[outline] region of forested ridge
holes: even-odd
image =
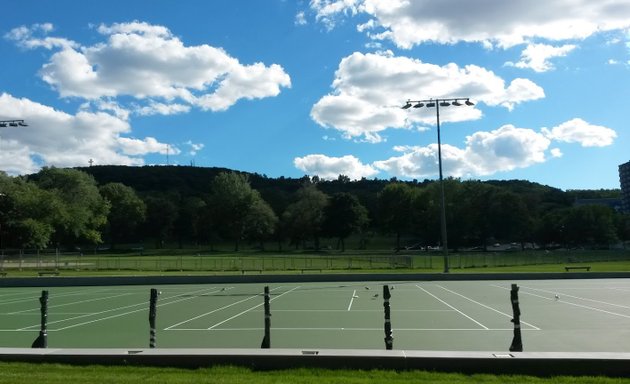
[[[0,179],[0,247],[31,248],[104,244],[112,247],[141,243],[158,247],[175,244],[180,247],[203,246],[231,243],[236,250],[251,246],[281,250],[288,248],[319,248],[321,238],[343,251],[348,238],[358,239],[351,247],[364,248],[376,236],[389,239],[384,246],[402,248],[412,244],[422,248],[440,246],[440,214],[439,184],[433,180],[409,181],[371,179],[351,180],[343,175],[334,180],[321,180],[317,177],[275,178],[221,168],[207,168],[188,166],[95,166],[75,169],[46,168],[36,174],[18,177],[3,175]],[[630,218],[600,203],[575,205],[576,200],[619,198],[620,190],[589,190],[567,191],[523,180],[491,181],[449,179],[445,180],[446,210],[450,248],[485,248],[490,244],[501,242],[569,247],[607,247],[630,239]]]

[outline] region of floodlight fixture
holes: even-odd
[[[448,101],[442,101],[441,103],[440,101],[440,106],[445,107],[447,107],[451,105]]]
[[[0,120],[0,128],[13,127],[24,126],[28,126],[23,119],[14,119],[12,120]]]
[[[474,106],[475,104],[468,99],[465,101],[465,104],[468,106]]]
[[[409,109],[412,105],[409,101],[401,108],[404,109]]]
[[[412,107],[414,108],[420,108],[426,105],[422,102],[419,102]]]
[[[427,106],[425,107],[432,108],[436,106],[436,103],[432,101],[431,101],[425,105]]]

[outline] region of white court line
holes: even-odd
[[[356,290],[354,290],[348,307],[347,310],[348,311],[350,311],[355,297],[356,295]]]
[[[532,287],[522,286],[522,288],[528,289],[530,290],[543,292],[547,293],[552,294],[562,295],[562,297],[569,297],[575,299],[603,304],[621,308],[630,309],[630,306],[627,306],[618,304],[610,303],[598,300],[591,299],[577,296],[570,295],[565,293],[557,292],[541,289],[534,288]]]
[[[608,314],[625,318],[630,318],[630,316],[629,315],[621,314],[614,312],[603,310],[598,308],[592,307],[585,305],[574,303],[567,301],[559,299],[557,302],[574,306],[591,310]],[[521,292],[524,294],[529,294],[529,295],[545,299],[550,301],[555,299],[553,299],[528,292]],[[499,287],[502,288],[504,287]]]
[[[459,296],[476,304],[500,314],[507,317],[511,319],[514,316],[503,312],[484,304],[467,297],[456,292],[448,289],[442,286],[437,286],[447,291]],[[533,325],[527,322],[520,320],[520,324],[524,324],[533,328],[536,330],[541,330],[540,328]],[[505,289],[504,287],[496,286],[494,286],[500,288]]]
[[[22,303],[26,300],[29,300],[36,301],[41,297],[41,293],[35,293],[27,297],[19,299],[12,299],[12,301],[10,301],[0,302],[0,305],[13,304],[18,303]],[[61,294],[55,294],[54,297],[60,297],[77,296],[89,294],[93,294],[91,293],[87,293],[83,291],[81,292],[77,292]],[[97,293],[100,292],[106,292],[106,290],[98,290]]]
[[[347,312],[347,310],[333,309],[276,309],[272,312],[336,312]],[[391,309],[391,313],[398,312],[455,312],[451,309]],[[379,313],[383,313],[383,310],[371,309],[364,309],[356,310],[356,309],[352,312],[362,312]],[[263,312],[263,310],[255,310],[252,312]]]
[[[471,328],[396,328],[395,332],[404,331],[408,331],[412,332],[421,331],[436,331],[441,332],[448,331],[446,332],[455,331],[478,331],[485,332],[489,331],[506,332],[512,332],[514,328],[495,328],[491,329]],[[341,327],[329,328],[319,328],[315,327],[303,328],[292,328],[274,327],[272,331],[355,331],[374,331],[383,332],[383,328],[345,328]],[[265,329],[263,328],[216,328],[212,329],[202,328],[188,328],[186,329],[176,329],[173,331],[219,332],[242,331],[260,331]],[[523,331],[539,331],[535,329],[523,329]]]
[[[480,326],[486,330],[490,329],[471,317],[467,315],[451,305],[444,301],[418,285],[415,286],[417,287],[423,291],[436,299],[454,310],[462,315]]]
[[[91,302],[116,298],[118,297],[131,295],[134,293],[125,293],[123,294],[115,295],[102,298],[92,299],[77,301],[70,303],[56,305],[48,306],[49,309],[62,307]],[[31,309],[13,312],[8,313],[8,315],[14,315],[29,312],[35,312],[35,311],[39,312],[42,308],[35,308]],[[56,315],[60,313],[55,312]],[[54,296],[57,297],[59,296]]]
[[[115,308],[107,310],[86,315],[83,315],[51,322],[48,323],[49,325],[78,319],[102,314],[106,313],[134,307],[143,306],[143,308],[97,319],[75,324],[65,327],[49,330],[50,331],[60,331],[76,327],[101,321],[123,316],[130,314],[149,310],[145,307],[147,302],[141,302],[143,303],[134,304],[122,307]],[[196,298],[195,296],[177,300],[162,304],[158,304],[157,307],[160,307],[189,300]],[[18,331],[23,330],[27,330],[31,328],[39,328],[42,324],[38,324],[18,329]],[[210,289],[216,289],[216,287],[212,287],[191,292],[193,293],[206,291]],[[190,292],[185,294],[180,294],[169,298],[169,299],[191,294]],[[218,290],[212,293],[220,292]]]
[[[242,300],[232,303],[216,309],[209,312],[204,313],[195,317],[191,318],[170,326],[163,330],[172,330],[176,327],[191,321],[193,321],[206,316],[228,308],[252,299],[261,296],[261,294],[257,294],[252,296],[251,296]],[[277,289],[282,288],[278,287],[271,290],[272,292]]]
[[[218,323],[208,328],[208,330],[210,330],[225,323],[234,319],[244,314],[253,310],[254,309],[264,305],[264,303],[261,303],[242,312],[229,318]],[[286,294],[291,292],[302,287],[298,286],[271,299],[270,301],[274,301],[274,300],[279,298]]]

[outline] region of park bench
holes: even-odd
[[[263,270],[261,269],[242,269],[241,271],[242,275],[245,275],[247,271],[248,272],[257,272],[261,274],[262,274]]]
[[[8,273],[4,271],[0,271],[0,276],[5,277],[7,274]]]
[[[565,266],[565,271],[576,270],[583,270],[590,271],[591,267],[589,266]]]
[[[59,271],[39,271],[38,274],[39,277],[48,275],[53,276],[58,276],[60,274]]]
[[[302,268],[301,271],[302,275],[303,274],[306,272],[314,272],[316,271],[321,273],[322,271],[322,269],[320,268]]]

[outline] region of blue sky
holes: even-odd
[[[280,177],[318,176],[329,179],[343,174],[353,178],[433,179],[437,177],[436,108],[400,109],[408,99],[469,98],[476,105],[440,108],[444,175],[464,179],[525,179],[564,189],[619,188],[618,165],[630,160],[627,112],[630,104],[630,0],[537,0],[487,1],[323,0],[213,0],[79,2],[71,0],[4,0],[0,47],[0,119],[25,119],[29,127],[0,127],[0,169],[14,175],[36,172],[43,166],[67,167],[110,164],[143,165],[172,164],[222,167]]]

